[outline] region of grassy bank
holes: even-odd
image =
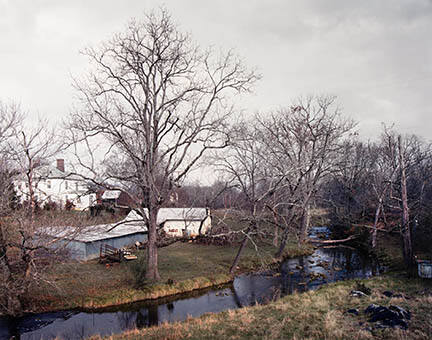
[[[432,332],[432,283],[425,280],[415,279],[408,279],[400,274],[394,274],[361,281],[373,291],[370,296],[359,298],[349,296],[350,291],[356,287],[356,281],[344,281],[324,286],[319,290],[298,294],[290,295],[268,305],[245,308],[233,311],[228,311],[217,314],[208,314],[196,319],[191,319],[183,323],[167,324],[157,327],[133,331],[111,337],[111,339],[177,339],[181,338],[196,339],[353,339],[429,339]],[[412,315],[408,330],[392,329],[370,330],[371,324],[367,322],[367,318],[363,311],[371,303],[386,305],[394,304],[410,310]],[[381,293],[389,289],[404,296],[399,298],[389,298]],[[361,313],[357,316],[346,313],[349,308],[358,308]]]
[[[218,246],[179,242],[159,249],[159,267],[161,278],[160,283],[146,284],[139,289],[135,287],[134,280],[130,270],[131,263],[119,263],[109,266],[98,264],[96,260],[85,263],[75,263],[58,265],[49,275],[50,280],[55,283],[55,288],[50,285],[36,287],[32,295],[33,310],[47,311],[76,308],[97,308],[110,306],[148,299],[154,299],[230,282],[232,278],[228,272],[237,251],[238,246]],[[261,244],[258,253],[250,243],[245,249],[236,273],[247,272],[264,268],[275,262],[273,256],[277,249],[268,244]],[[311,252],[311,248],[299,248],[295,242],[291,241],[287,246],[285,256],[291,257]]]

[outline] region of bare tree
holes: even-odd
[[[245,68],[241,60],[232,52],[217,54],[210,50],[202,50],[194,44],[189,35],[181,33],[173,23],[167,11],[162,9],[160,13],[147,15],[143,21],[131,21],[124,33],[117,34],[98,48],[84,50],[95,68],[84,81],[75,81],[83,108],[73,114],[69,126],[75,143],[81,141],[91,150],[92,139],[105,143],[106,148],[97,152],[106,160],[114,156],[128,166],[114,171],[113,167],[106,167],[104,174],[84,162],[80,163],[101,180],[126,190],[132,186],[140,190],[135,196],[137,208],[142,209],[142,202],[148,209],[148,216],[142,211],[143,218],[148,227],[147,279],[159,279],[156,241],[158,225],[156,221],[159,208],[166,202],[172,190],[182,181],[208,150],[227,147],[229,140],[227,126],[230,116],[235,112],[231,102],[232,95],[249,91],[258,77],[256,73]]]
[[[34,215],[36,206],[41,198],[37,196],[39,183],[41,180],[49,178],[50,173],[36,173],[38,170],[51,163],[56,155],[64,149],[65,144],[57,133],[55,128],[50,128],[48,121],[40,118],[36,123],[32,123],[30,127],[25,124],[25,116],[21,115],[22,122],[13,128],[13,138],[10,139],[9,147],[10,159],[13,163],[13,166],[19,177],[24,180],[27,190],[21,190],[21,199],[27,201],[31,208],[29,214]]]
[[[281,110],[267,118],[262,118],[261,122],[265,136],[266,149],[268,154],[268,166],[273,168],[283,180],[283,188],[286,198],[284,214],[290,217],[285,219],[291,224],[293,219],[296,215],[300,220],[298,231],[299,242],[303,243],[306,239],[310,221],[310,209],[319,187],[323,179],[334,170],[338,154],[342,148],[342,141],[352,132],[355,125],[351,120],[343,118],[339,110],[336,106],[334,97],[317,96],[298,99],[290,109]],[[286,244],[290,228],[284,228],[278,256],[280,256]]]
[[[238,189],[243,200],[238,200],[232,207],[242,212],[242,219],[247,222],[247,227],[242,230],[238,230],[243,236],[239,249],[229,272],[233,273],[238,263],[243,250],[249,240],[255,243],[252,238],[261,233],[260,223],[267,222],[265,211],[268,204],[268,199],[279,185],[281,181],[280,177],[273,177],[267,166],[266,152],[262,137],[262,133],[256,123],[246,121],[242,122],[233,130],[231,146],[224,152],[217,157],[217,164],[220,170],[224,173],[228,184]]]
[[[425,185],[430,181],[430,174],[422,174],[422,184],[418,191],[408,192],[408,181],[412,180],[418,172],[417,168],[422,168],[423,164],[429,163],[432,156],[430,145],[426,145],[416,135],[406,136],[402,136],[393,130],[385,128],[382,137],[382,142],[385,149],[385,154],[389,163],[393,170],[394,177],[389,179],[390,186],[389,191],[389,197],[394,203],[390,205],[390,208],[400,213],[401,218],[400,231],[403,243],[403,254],[405,263],[408,268],[412,267],[414,259],[413,255],[412,236],[412,222],[410,218],[410,210],[415,209],[421,204],[422,197]]]
[[[70,232],[66,231],[63,238],[48,237],[44,231],[48,225],[60,225],[59,217],[52,215],[35,215],[34,204],[26,205],[20,206],[17,201],[14,180],[18,177],[25,178],[33,196],[29,198],[33,203],[36,201],[34,194],[38,179],[33,176],[39,162],[47,161],[56,151],[58,146],[46,126],[41,125],[33,129],[25,128],[24,115],[17,105],[6,105],[0,104],[0,247],[0,313],[15,315],[31,309],[29,289],[44,282],[54,286],[54,282],[50,281],[46,271],[53,262],[57,265],[66,244],[63,240],[78,233],[79,228],[71,228]],[[74,225],[82,224],[78,217],[70,221],[62,219],[63,223]]]

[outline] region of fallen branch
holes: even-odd
[[[333,240],[319,240],[309,239],[309,242],[313,243],[326,244],[333,244],[346,242],[358,238],[356,237],[360,237],[357,235],[352,235],[345,239]]]
[[[392,233],[393,232],[397,229],[400,228],[398,225],[394,226],[389,229],[379,228],[375,228],[374,226],[362,224],[353,224],[353,226],[360,227],[368,228],[369,229],[376,230],[380,232]]]

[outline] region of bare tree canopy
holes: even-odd
[[[233,142],[228,151],[220,154],[218,163],[225,174],[227,181],[241,192],[243,199],[237,207],[246,213],[250,222],[245,234],[244,243],[248,240],[251,232],[257,234],[261,222],[274,226],[274,244],[279,246],[278,257],[283,253],[289,234],[294,234],[300,244],[305,243],[310,221],[310,210],[326,177],[337,169],[340,162],[340,155],[344,149],[344,145],[353,132],[355,124],[352,120],[344,118],[336,104],[335,98],[330,96],[312,96],[298,99],[289,107],[273,113],[257,115],[254,120],[241,123],[233,134]],[[282,233],[279,245],[279,229]]]
[[[125,32],[117,34],[109,41],[102,44],[97,48],[89,48],[84,51],[95,68],[83,81],[75,81],[83,108],[73,114],[69,125],[74,141],[84,141],[92,154],[90,138],[95,137],[105,141],[103,162],[106,166],[103,173],[88,164],[82,164],[104,181],[127,187],[139,188],[135,195],[137,206],[144,201],[149,210],[148,279],[158,279],[156,240],[156,216],[159,208],[169,196],[174,186],[178,185],[208,150],[226,147],[229,143],[228,126],[230,117],[234,112],[232,101],[233,95],[250,91],[258,76],[254,71],[248,70],[233,52],[215,54],[211,49],[203,50],[196,46],[189,35],[178,31],[167,11],[163,10],[145,17],[142,21],[131,21]],[[99,147],[98,154],[103,154]]]

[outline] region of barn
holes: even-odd
[[[62,245],[69,251],[72,258],[79,260],[89,260],[99,257],[101,244],[107,244],[116,248],[121,248],[128,245],[132,245],[137,241],[142,242],[147,240],[147,229],[142,222],[129,221],[126,219],[117,223],[92,226],[82,228],[78,231],[73,233],[67,228],[45,228],[43,233],[49,237],[60,239],[57,243]]]
[[[195,236],[209,232],[211,228],[211,217],[209,209],[205,208],[160,208],[157,217],[157,222],[160,228],[169,236]],[[135,221],[142,219],[142,218],[136,211],[132,210],[126,218],[126,220]],[[148,210],[144,209],[144,210],[148,217]]]
[[[125,219],[117,223],[91,226],[80,229],[79,232],[71,232],[71,228],[45,228],[43,234],[51,238],[56,238],[60,240],[59,242],[67,248],[71,254],[72,258],[80,260],[90,260],[98,257],[101,245],[106,244],[116,248],[121,248],[128,245],[132,245],[138,242],[146,242],[148,234],[145,224],[141,215],[132,209]],[[157,221],[160,227],[168,236],[194,236],[207,233],[211,228],[211,217],[208,209],[204,208],[161,208],[159,211]],[[148,214],[147,209],[143,210]]]

